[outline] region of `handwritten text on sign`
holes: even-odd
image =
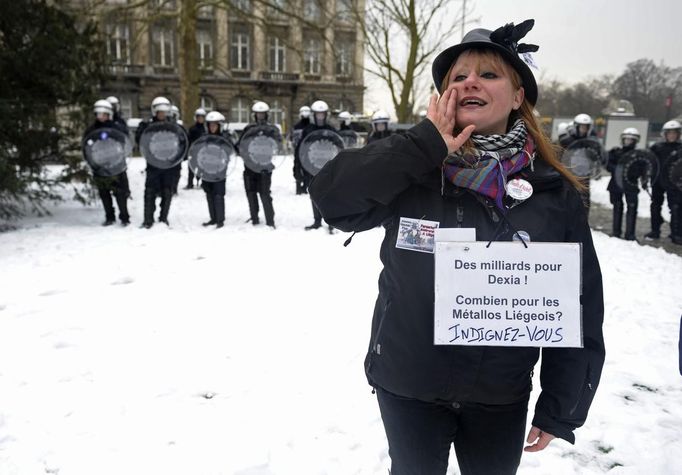
[[[487,248],[485,242],[437,242],[435,249],[435,345],[448,345],[564,347],[582,347],[582,324],[580,298],[581,290],[581,249],[578,243],[528,243],[528,249],[518,242],[494,242]]]

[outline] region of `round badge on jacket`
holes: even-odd
[[[508,195],[512,198],[519,201],[524,201],[531,197],[533,193],[533,188],[531,184],[526,180],[517,178],[509,181],[506,186],[506,190]]]

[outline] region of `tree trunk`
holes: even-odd
[[[183,121],[187,124],[192,123],[194,110],[199,106],[199,84],[200,76],[196,35],[197,11],[197,0],[181,0],[178,20],[180,33],[178,54],[179,70],[180,92],[180,108]]]

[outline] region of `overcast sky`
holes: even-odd
[[[493,29],[511,21],[518,23],[528,18],[535,18],[536,25],[523,41],[541,46],[535,57],[540,70],[535,72],[536,77],[555,78],[565,82],[575,82],[593,76],[610,73],[619,75],[627,63],[642,58],[649,58],[658,62],[663,61],[670,66],[682,66],[682,0],[481,0],[467,0],[474,5],[473,17],[480,18],[479,24],[470,24],[467,30],[479,27]],[[368,89],[365,99],[365,106],[368,111],[381,107],[394,114],[390,98],[382,87],[366,73]],[[445,43],[442,49],[451,45]]]

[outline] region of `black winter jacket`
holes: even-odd
[[[439,222],[441,228],[460,227],[475,228],[478,240],[511,240],[513,231],[504,226],[502,235],[494,235],[500,221],[499,211],[491,201],[446,182],[441,193],[441,164],[448,151],[438,131],[428,119],[404,133],[362,147],[344,150],[324,167],[310,184],[311,197],[329,224],[344,231],[364,231],[383,224],[385,236],[380,253],[384,268],[379,278],[379,294],[376,302],[365,369],[369,383],[401,396],[437,403],[472,402],[501,405],[521,401],[529,396],[533,369],[541,349],[528,347],[493,347],[437,346],[433,345],[434,255],[395,248],[400,217],[420,218]],[[577,191],[555,170],[541,160],[535,160],[533,172],[528,168],[522,174],[535,188],[531,198],[508,211],[507,218],[514,228],[526,231],[534,242],[582,242],[583,274],[583,318],[584,348],[542,348],[541,382],[542,391],[536,406],[533,424],[542,430],[574,443],[573,430],[584,423],[599,381],[605,354],[602,332],[603,298],[601,274],[582,202]]]

